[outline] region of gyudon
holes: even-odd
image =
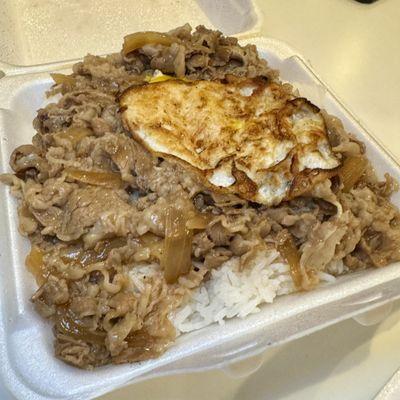
[[[340,121],[317,108],[289,85],[281,82],[276,71],[271,70],[252,45],[240,46],[236,40],[205,28],[186,25],[168,33],[144,32],[126,36],[121,53],[100,57],[88,55],[73,67],[72,75],[51,74],[55,83],[47,94],[59,96],[56,101],[39,110],[33,124],[36,132],[31,145],[19,146],[9,160],[14,173],[0,176],[19,201],[19,230],[33,245],[25,263],[40,287],[32,298],[39,313],[54,323],[56,357],[83,369],[106,364],[138,361],[159,356],[179,334],[236,316],[244,317],[279,295],[310,289],[341,274],[368,267],[380,267],[400,259],[399,214],[388,198],[398,185],[388,176],[378,181],[364,153],[364,145],[344,131]]]

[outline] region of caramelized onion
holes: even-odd
[[[204,229],[208,226],[213,216],[207,213],[196,213],[186,221],[186,228],[190,229],[191,230],[199,230]]]
[[[188,272],[191,265],[192,233],[186,226],[187,220],[187,212],[174,207],[169,207],[166,211],[165,234],[163,253],[161,260],[161,266],[163,266],[165,278],[168,283],[175,283],[179,276]]]
[[[64,131],[61,131],[54,134],[56,138],[64,139],[68,140],[74,145],[78,144],[82,139],[88,136],[92,135],[93,132],[90,129],[82,127],[70,127]]]
[[[158,44],[168,46],[175,42],[179,42],[178,38],[161,33],[157,32],[149,31],[144,32],[139,32],[128,35],[124,37],[124,41],[122,51],[123,55],[127,55],[131,52],[148,44]]]
[[[69,75],[67,75],[59,73],[51,73],[50,75],[55,83],[56,85],[63,84],[68,87],[72,87],[75,83],[75,78]]]
[[[284,258],[289,265],[290,269],[290,273],[294,284],[297,289],[300,289],[302,286],[302,276],[300,264],[300,255],[298,250],[294,243],[293,239],[291,235],[287,233],[287,234],[281,236],[278,241],[278,250],[283,258]]]
[[[311,268],[307,270],[301,266],[301,260],[300,253],[297,248],[294,242],[291,234],[287,231],[281,231],[278,235],[278,241],[277,248],[281,255],[286,261],[289,265],[291,277],[295,286],[297,289],[310,290],[318,284],[319,280],[318,276],[315,271]]]
[[[173,339],[171,338],[163,338],[151,336],[145,328],[129,333],[125,340],[127,343],[128,347],[119,354],[113,358],[113,363],[118,364],[128,362],[126,361],[133,362],[142,361],[158,357],[164,352],[166,347],[170,344]]]
[[[81,321],[75,317],[71,310],[58,309],[56,320],[56,328],[59,333],[67,335],[76,339],[82,340],[86,342],[100,344],[104,344],[104,342],[106,335],[104,332],[98,332],[92,331],[83,325]]]
[[[366,169],[368,163],[365,157],[359,155],[357,156],[350,156],[345,159],[343,164],[339,171],[339,176],[342,182],[343,186],[343,191],[348,192],[357,183],[364,173]]]
[[[44,255],[43,251],[36,246],[32,246],[30,253],[27,256],[25,260],[25,264],[29,272],[33,274],[38,285],[42,285],[46,281],[49,274],[45,267],[43,260],[43,255]]]
[[[109,239],[99,242],[95,249],[85,250],[82,244],[78,244],[74,246],[66,248],[61,250],[61,258],[63,262],[67,263],[79,263],[82,267],[92,264],[103,261],[107,258],[112,249],[121,247],[126,245],[127,241],[126,238],[117,238]]]
[[[119,173],[109,172],[104,172],[88,171],[80,170],[72,168],[66,168],[67,177],[87,184],[117,189],[123,187],[123,182]]]

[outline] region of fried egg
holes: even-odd
[[[125,91],[120,98],[120,107],[124,125],[132,134],[133,138],[156,156],[174,160],[196,173],[207,187],[218,192],[235,194],[244,199],[266,205],[273,205],[304,193],[317,181],[340,165],[330,146],[323,118],[318,108],[304,98],[295,98],[287,85],[268,82],[261,78],[237,80],[232,82],[165,80],[133,87]]]

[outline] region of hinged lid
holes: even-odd
[[[119,50],[124,36],[129,33],[147,30],[166,31],[188,22],[194,27],[200,24],[221,30],[226,35],[248,36],[258,32],[261,22],[261,15],[252,0],[143,0],[139,1],[123,0],[82,0],[4,0],[2,12],[0,14],[0,70],[17,72],[15,66],[31,66],[81,58],[89,52],[96,55],[111,53]],[[25,67],[20,72],[26,72]]]

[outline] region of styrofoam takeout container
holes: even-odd
[[[278,298],[273,304],[264,306],[260,312],[242,319],[234,319],[221,326],[215,325],[179,337],[176,343],[159,359],[127,365],[107,366],[91,371],[82,371],[69,366],[56,359],[53,354],[53,338],[49,324],[36,314],[28,299],[35,289],[34,281],[24,266],[24,258],[28,251],[29,243],[18,234],[16,204],[6,188],[0,187],[0,278],[0,376],[6,386],[18,399],[84,399],[92,398],[132,381],[137,381],[157,376],[216,368],[222,368],[232,375],[250,372],[256,368],[262,358],[260,354],[267,348],[305,335],[337,322],[380,306],[384,308],[400,295],[400,263],[378,270],[367,270],[338,278],[336,282],[307,293],[299,293]],[[292,82],[304,96],[341,119],[347,128],[366,144],[367,152],[379,175],[388,172],[400,181],[399,165],[357,121],[355,117],[341,104],[300,55],[286,44],[276,40],[256,37],[255,33],[262,18],[250,0],[235,0],[216,2],[205,0],[186,2],[175,0],[169,3],[161,1],[141,2],[148,8],[138,10],[144,15],[150,16],[149,10],[154,10],[154,20],[150,23],[145,17],[137,19],[138,8],[124,28],[119,27],[118,37],[110,45],[107,27],[102,31],[94,30],[96,41],[72,56],[80,56],[89,51],[95,54],[118,49],[123,35],[131,31],[144,30],[166,30],[188,21],[194,25],[202,23],[216,27],[230,34],[242,32],[239,36],[250,37],[242,41],[256,44],[262,56],[268,60],[271,66],[280,70],[282,79]],[[52,51],[44,56],[26,58],[7,42],[10,47],[0,54],[5,77],[0,79],[0,160],[3,172],[9,170],[8,163],[10,154],[17,145],[30,142],[33,132],[32,121],[38,108],[46,102],[44,92],[52,84],[47,72],[69,64],[64,61],[45,65],[17,66],[11,64],[40,64],[52,57]],[[183,10],[179,18],[173,18],[164,4],[181,5]],[[44,4],[51,8],[63,3],[67,7],[64,15],[68,19],[68,8],[78,1],[57,2],[48,0]],[[29,0],[10,2],[10,8],[14,5],[41,4]],[[365,315],[358,320],[365,325],[373,321]],[[113,1],[102,0],[100,6],[114,5]],[[74,44],[81,33],[72,31]],[[393,201],[400,206],[400,195],[394,195]],[[49,45],[55,50],[59,45],[51,40]],[[4,48],[4,39],[0,36],[0,49]],[[162,7],[158,10],[164,18],[157,18],[157,6]],[[73,58],[64,53],[59,59]],[[186,11],[189,2],[191,13]],[[31,18],[38,16],[31,11]],[[17,41],[17,35],[10,35]],[[101,7],[96,10],[101,14]]]

